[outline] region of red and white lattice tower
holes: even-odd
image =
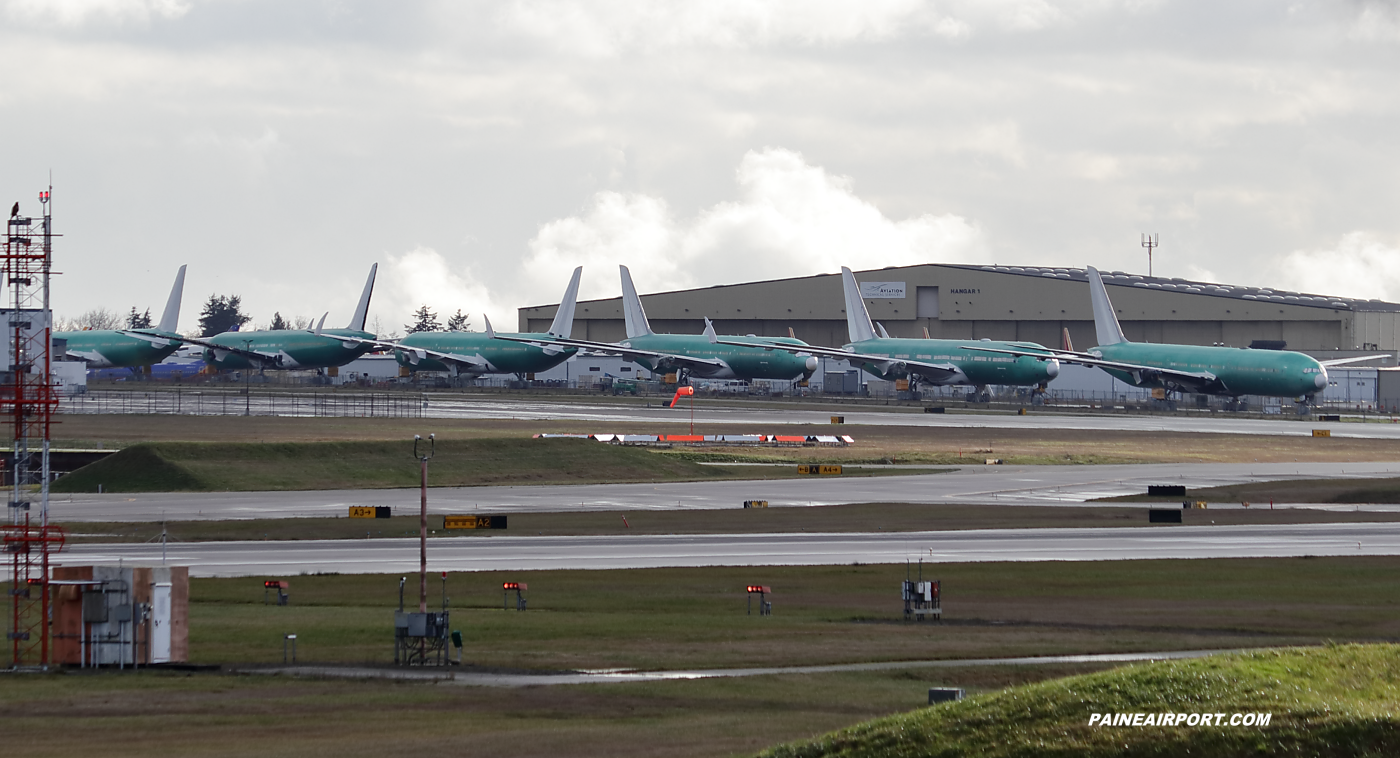
[[[64,546],[63,529],[49,524],[50,428],[58,400],[52,379],[50,283],[52,238],[51,189],[40,193],[41,219],[20,216],[17,203],[11,212],[0,257],[0,281],[5,293],[0,308],[0,332],[5,340],[0,352],[0,412],[13,433],[13,454],[9,462],[9,524],[3,526],[3,546],[11,567],[11,615],[8,634],[14,668],[48,667],[50,660],[50,557]]]

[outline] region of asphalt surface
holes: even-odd
[[[927,414],[916,408],[830,405],[826,407],[764,407],[738,400],[699,403],[694,412],[696,424],[750,425],[771,427],[776,434],[780,425],[809,424],[840,431],[829,423],[831,415],[843,415],[847,425],[914,426],[933,428],[976,428],[1030,430],[1060,429],[1149,432],[1209,433],[1282,436],[1311,436],[1312,429],[1328,428],[1334,437],[1377,439],[1400,439],[1400,423],[1368,422],[1319,422],[1308,417],[1280,416],[1276,419],[1242,418],[1225,413],[1185,413],[1177,415],[1151,415],[1101,412],[1093,413],[1031,408],[1026,416],[992,412]],[[431,394],[423,413],[426,418],[468,419],[573,420],[598,422],[600,434],[632,432],[627,423],[689,423],[690,411],[684,404],[675,410],[659,407],[660,401],[590,403],[574,401],[463,399]]]
[[[238,673],[364,679],[386,679],[451,684],[462,686],[513,687],[685,680],[790,674],[809,674],[962,667],[1057,665],[1084,663],[1112,663],[1200,658],[1239,650],[1193,650],[1145,653],[1101,654],[980,659],[956,659],[803,666],[649,671],[582,671],[566,673],[497,673],[476,671],[469,669],[339,667],[306,665],[264,667],[237,669]]]
[[[830,534],[548,536],[486,536],[435,538],[428,543],[429,571],[481,571],[726,566],[880,564],[919,559],[934,562],[1167,559],[1365,555],[1400,555],[1400,523],[1333,524],[1046,529],[976,530],[969,531]],[[164,547],[166,563],[189,566],[193,576],[291,575],[320,572],[359,573],[417,572],[419,544],[417,539],[176,543]],[[73,545],[57,557],[59,565],[161,564],[163,547],[157,543]]]
[[[429,511],[435,514],[618,510],[720,509],[741,507],[744,500],[767,500],[773,508],[872,502],[938,503],[1019,505],[1081,505],[1091,499],[1144,493],[1150,484],[1181,484],[1193,489],[1256,481],[1322,478],[1400,477],[1400,462],[1388,463],[1287,463],[1106,465],[1090,466],[966,466],[945,473],[924,475],[678,483],[434,488],[429,491]],[[89,494],[57,497],[51,503],[51,518],[56,521],[137,521],[345,516],[350,505],[392,506],[396,513],[418,513],[418,489],[224,493]]]

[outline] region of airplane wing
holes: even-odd
[[[282,365],[284,359],[282,355],[278,354],[220,344],[203,339],[181,336],[172,338],[185,343],[199,345],[214,352],[217,357],[221,358],[225,355],[231,354],[240,356],[251,361],[276,366]]]
[[[118,330],[119,334],[143,340],[148,342],[157,347],[166,347],[175,342],[183,341],[183,338],[168,336],[155,332],[147,332],[139,330],[129,329],[124,330]]]
[[[899,358],[883,355],[855,353],[839,349],[807,345],[790,345],[778,343],[763,343],[741,342],[712,339],[713,343],[733,346],[785,351],[797,355],[811,355],[849,361],[854,365],[861,363],[870,363],[879,367],[885,371],[893,367],[902,367],[907,371],[932,380],[942,380],[961,373],[961,369],[952,363],[937,363],[906,358]]]
[[[415,365],[424,358],[432,358],[442,362],[456,364],[470,369],[491,370],[493,366],[485,359],[480,357],[435,350],[428,348],[389,341],[331,334],[322,336],[346,342],[369,345],[378,350],[393,350],[403,352],[409,356],[410,363]]]
[[[527,344],[547,349],[551,347],[572,347],[587,350],[598,354],[618,356],[630,361],[640,358],[649,358],[691,368],[703,367],[722,368],[727,365],[721,360],[626,347],[616,344],[566,338],[546,339],[518,337],[508,335],[494,334],[494,338]]]
[[[1388,354],[1379,354],[1377,355],[1361,356],[1349,358],[1320,361],[1321,365],[1325,367],[1340,366],[1353,363],[1389,358],[1393,357]]]
[[[1137,383],[1155,379],[1179,385],[1188,391],[1206,393],[1228,393],[1228,389],[1216,375],[1207,371],[1194,372],[1162,367],[1108,360],[1086,353],[1060,350],[1040,349],[1016,350],[965,345],[966,349],[1017,356],[1023,356],[1058,360],[1062,362],[1122,371],[1132,374]]]

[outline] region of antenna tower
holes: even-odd
[[[50,556],[64,545],[63,529],[49,524],[50,428],[57,401],[52,380],[50,281],[52,254],[51,186],[38,194],[43,216],[38,219],[21,216],[17,202],[10,215],[0,259],[0,284],[5,289],[0,308],[0,331],[5,345],[0,350],[0,414],[13,433],[12,457],[8,460],[11,493],[8,499],[9,524],[3,526],[4,550],[11,560],[11,616],[7,640],[11,644],[12,668],[47,668],[50,662]],[[30,504],[36,494],[39,506],[35,515]]]
[[[1154,234],[1142,234],[1142,247],[1147,248],[1149,260],[1149,277],[1153,277],[1152,270],[1152,255],[1153,249],[1159,246],[1158,235]]]

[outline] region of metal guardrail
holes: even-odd
[[[59,414],[130,414],[153,415],[354,417],[422,418],[428,401],[423,395],[415,393],[347,393],[341,392],[311,393],[219,391],[215,390],[174,391],[93,391],[61,399],[58,409]]]

